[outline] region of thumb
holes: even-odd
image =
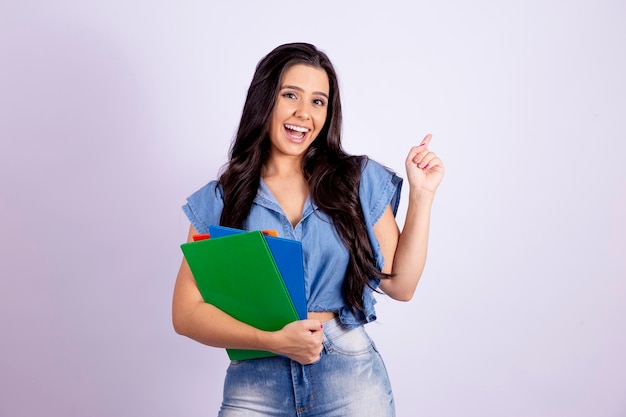
[[[323,327],[322,323],[318,320],[310,319],[306,319],[308,320],[302,320],[302,324],[304,328],[304,329],[308,330],[312,332],[321,331]]]

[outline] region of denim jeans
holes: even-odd
[[[219,413],[219,417],[323,417],[395,417],[393,394],[384,364],[375,346],[362,326],[352,329],[345,329],[337,319],[324,323],[323,350],[319,361],[309,365],[303,365],[284,357],[279,356],[243,361],[233,361],[228,368],[224,388],[224,399]]]

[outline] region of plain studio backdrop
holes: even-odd
[[[404,155],[428,133],[435,135],[430,148],[442,157],[448,169],[434,206],[427,268],[412,302],[398,303],[379,296],[378,322],[367,326],[386,362],[395,392],[398,416],[626,417],[626,80],[626,4],[624,0],[582,1],[318,2],[100,1],[0,1],[0,416],[5,417],[39,416],[214,416],[218,411],[227,356],[223,350],[206,347],[173,333],[170,314],[172,289],[189,223],[179,208],[187,196],[218,174],[236,129],[248,85],[258,60],[278,44],[296,41],[312,42],[328,53],[339,74],[344,108],[344,142],[348,152],[368,155],[404,175]],[[402,224],[407,203],[405,187],[398,221]]]

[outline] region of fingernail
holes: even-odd
[[[322,325],[321,323],[320,328],[323,329],[323,324]]]
[[[424,146],[425,144],[426,143],[422,143],[418,146]]]
[[[426,164],[423,168],[423,169],[427,169],[429,166],[429,164]]]

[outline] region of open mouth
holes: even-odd
[[[292,139],[297,141],[301,141],[310,130],[310,129],[303,127],[289,124],[285,124],[284,126],[286,134]]]

